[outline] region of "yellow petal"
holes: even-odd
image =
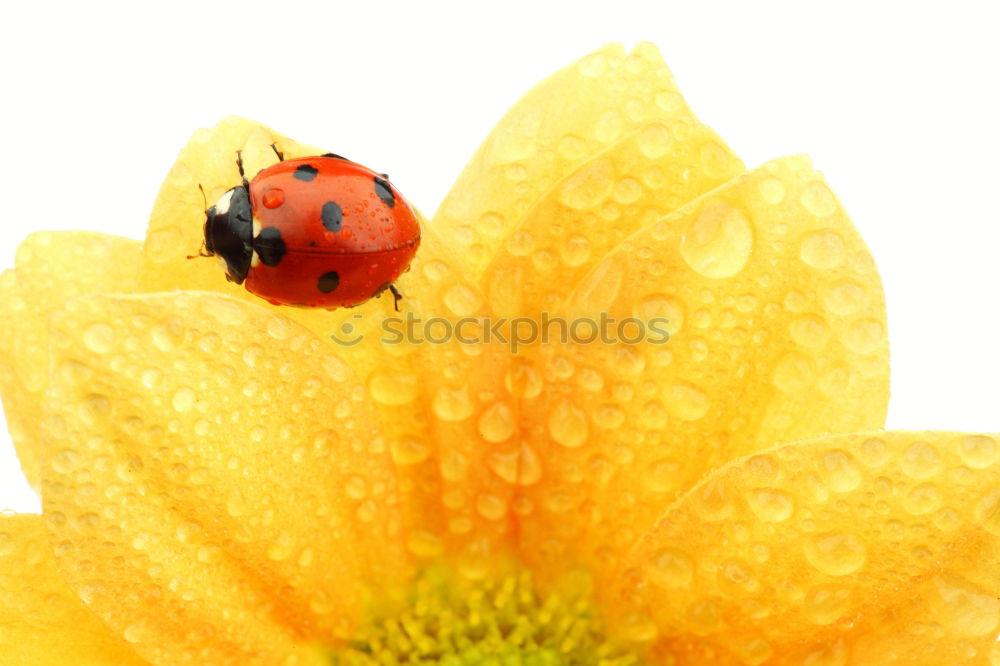
[[[369,345],[357,345],[357,350],[372,357],[365,383],[381,413],[400,478],[410,531],[407,545],[413,554],[428,561],[443,555],[468,578],[481,579],[503,568],[504,555],[511,551],[516,520],[513,499],[518,471],[516,436],[518,417],[515,402],[501,389],[511,361],[507,348],[497,341],[483,342],[482,323],[488,313],[482,293],[470,279],[457,252],[440,238],[434,229],[425,227],[422,245],[410,273],[400,278],[399,287],[406,296],[399,318],[369,314],[369,329],[377,322]],[[387,323],[395,333],[385,334]]]
[[[613,319],[605,326],[609,339],[643,338],[643,343],[535,345],[518,362],[545,382],[544,390],[521,404],[529,444],[541,455],[543,479],[524,494],[535,510],[522,520],[522,550],[540,566],[551,566],[571,558],[607,565],[649,527],[661,510],[708,471],[733,458],[784,441],[882,427],[888,396],[888,356],[883,295],[877,271],[863,242],[822,179],[805,158],[785,158],[750,171],[628,238],[604,258],[571,292],[566,312],[599,322],[603,312]],[[622,326],[630,318],[649,323],[641,337],[634,323]],[[585,340],[589,330],[581,325],[577,339]]]
[[[16,270],[6,272],[0,282],[0,315],[5,323],[0,343],[0,382],[9,429],[27,478],[35,488],[39,487],[38,453],[42,395],[47,384],[48,360],[48,315],[74,296],[97,292],[134,292],[140,256],[140,244],[134,240],[91,232],[45,232],[31,234],[17,250]]]
[[[484,277],[497,314],[508,315],[519,308],[507,301],[520,298],[529,310],[572,280],[625,235],[739,173],[743,166],[716,134],[698,121],[686,104],[655,46],[642,42],[628,55],[621,44],[608,45],[549,77],[529,92],[506,114],[472,158],[431,223],[466,256],[476,279],[496,272],[491,263],[503,264],[508,272]]]
[[[513,488],[482,464],[499,445],[480,433],[479,426],[486,413],[514,419],[497,389],[506,370],[507,351],[499,346],[463,344],[459,341],[427,342],[425,333],[441,334],[441,327],[425,331],[426,322],[435,317],[448,317],[447,326],[463,317],[473,319],[485,315],[485,299],[468,277],[463,257],[421,219],[424,237],[411,269],[397,283],[404,296],[399,314],[394,311],[390,299],[375,299],[359,307],[334,311],[282,307],[275,310],[311,329],[350,365],[372,398],[380,416],[400,481],[401,507],[408,530],[408,547],[418,557],[431,558],[444,554],[460,556],[465,570],[478,576],[485,574],[484,564],[510,537],[510,500]],[[184,148],[163,187],[152,216],[145,246],[143,285],[146,290],[215,289],[270,309],[274,308],[236,285],[228,284],[216,261],[187,259],[202,243],[204,209],[197,183],[203,183],[210,201],[238,181],[234,155],[241,150],[248,175],[277,159],[269,145],[274,142],[289,157],[317,154],[323,150],[298,144],[250,120],[229,118],[210,130],[200,130]],[[409,319],[423,343],[412,345],[401,340]]]
[[[43,469],[45,509],[67,580],[108,624],[134,641],[137,652],[155,663],[184,663],[192,659],[215,664],[274,664],[317,643],[330,644],[344,636],[378,603],[391,603],[396,582],[407,575],[394,474],[376,416],[349,367],[306,329],[268,309],[219,295],[194,291],[129,297],[92,296],[75,300],[53,318],[54,366],[46,408],[47,463]],[[369,594],[375,581],[379,587],[376,600]]]
[[[638,615],[653,620],[662,638],[661,649],[678,654],[678,664],[718,663],[703,656],[711,652],[752,663],[911,664],[986,664],[1000,627],[1000,444],[995,436],[932,432],[884,432],[838,436],[783,446],[730,463],[695,487],[661,517],[656,527],[624,561],[619,574],[629,583],[618,593],[644,604]]]
[[[41,516],[0,514],[0,653],[4,666],[40,666],[50,664],[72,664],[82,666],[141,666],[148,663],[139,658],[123,639],[114,635],[82,602],[66,584],[57,568]]]

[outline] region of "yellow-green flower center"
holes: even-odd
[[[605,638],[602,625],[592,602],[580,596],[572,597],[555,593],[539,594],[529,573],[522,573],[493,581],[456,584],[455,579],[436,571],[428,571],[414,584],[408,599],[408,607],[402,613],[375,623],[334,656],[334,663],[345,666],[363,666],[409,664],[439,664],[450,666],[481,664],[500,666],[555,666],[560,665],[629,666],[638,662],[637,655],[619,644]]]

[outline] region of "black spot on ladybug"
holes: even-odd
[[[335,271],[330,271],[320,276],[317,283],[317,287],[320,292],[329,293],[335,290],[339,285],[339,274]]]
[[[305,164],[307,165],[302,165],[296,168],[292,175],[296,178],[305,182],[312,182],[318,173],[318,169],[311,165]]]
[[[381,201],[390,208],[394,207],[395,203],[395,198],[388,181],[376,176],[374,179],[374,184],[375,192]]]
[[[280,231],[274,227],[265,227],[253,241],[253,248],[259,256],[261,262],[268,266],[275,266],[280,262],[286,251],[286,247]]]
[[[322,205],[321,216],[324,227],[333,232],[340,232],[342,224],[342,210],[339,204],[333,201],[328,201]]]
[[[390,287],[391,283],[390,282],[386,282],[382,284],[372,293],[371,298],[380,297],[383,292]]]
[[[326,153],[320,156],[322,157],[340,159],[340,160],[349,161],[344,157],[334,153]]]

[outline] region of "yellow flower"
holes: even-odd
[[[548,317],[555,337],[574,321],[667,319],[668,342],[586,342],[585,322],[573,340],[527,341],[515,352],[501,341],[392,344],[382,333],[395,314],[387,299],[336,312],[273,308],[227,282],[215,262],[186,260],[201,244],[202,184],[211,200],[235,182],[237,149],[252,173],[273,161],[272,141],[290,158],[319,152],[242,119],[197,132],[164,182],[144,243],[92,233],[33,234],[18,251],[17,268],[0,279],[3,402],[26,474],[42,494],[44,516],[0,515],[0,663],[9,664],[305,665],[433,662],[511,664],[1000,664],[1000,450],[994,435],[881,431],[888,398],[888,357],[882,289],[871,256],[832,193],[804,156],[779,159],[749,171],[688,108],[654,47],[642,43],[631,53],[610,45],[550,77],[514,106],[480,148],[431,222],[411,271],[400,280],[404,310],[443,326],[467,317],[466,337],[487,334],[482,318]]]

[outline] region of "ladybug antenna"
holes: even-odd
[[[207,214],[208,211],[207,200],[204,189],[199,182],[198,187],[201,193],[203,199],[203,203],[204,211]]]
[[[205,240],[203,238],[201,246],[197,255],[187,255],[187,259],[214,256],[207,252]],[[204,211],[207,217],[208,211],[207,200],[204,189],[199,182],[198,187],[201,193],[203,200]]]

